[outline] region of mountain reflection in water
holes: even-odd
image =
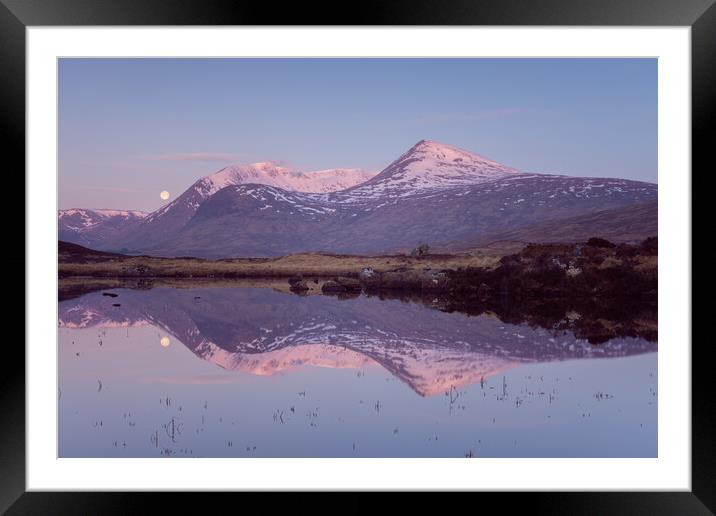
[[[480,382],[506,370],[525,364],[561,361],[569,359],[619,357],[656,351],[657,343],[638,338],[616,338],[595,346],[569,332],[520,324],[507,324],[494,315],[471,316],[457,312],[449,313],[430,308],[421,303],[362,296],[350,299],[339,299],[318,295],[301,297],[267,288],[249,287],[204,287],[199,284],[186,288],[159,287],[147,289],[121,289],[101,290],[61,301],[59,305],[59,326],[66,329],[132,327],[149,325],[162,329],[200,358],[228,370],[267,376],[307,366],[356,369],[377,364],[422,396],[431,396]]]

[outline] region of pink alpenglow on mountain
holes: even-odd
[[[260,162],[247,165],[236,165],[227,167],[198,181],[193,187],[199,187],[208,196],[227,186],[246,184],[260,184],[278,187],[290,191],[322,193],[340,190],[354,186],[371,178],[377,174],[365,170],[354,168],[340,168],[306,172],[282,166],[272,162]]]
[[[371,180],[353,189],[354,193],[362,193],[370,191],[381,194],[400,189],[408,193],[416,193],[428,189],[473,185],[502,178],[511,177],[521,174],[518,170],[505,166],[474,153],[449,145],[430,140],[421,140]]]
[[[425,242],[435,247],[476,241],[489,235],[515,231],[541,222],[554,226],[601,211],[622,210],[657,201],[658,187],[654,184],[617,178],[583,177],[522,172],[475,153],[430,140],[421,140],[376,175],[357,169],[338,169],[304,172],[268,162],[228,167],[199,180],[174,201],[148,215],[122,233],[114,232],[95,239],[100,250],[125,250],[129,252],[161,256],[192,256],[204,258],[269,257],[302,252],[327,252],[343,254],[382,254],[408,251]],[[651,236],[653,224],[647,221],[629,229],[630,238]],[[599,235],[608,238],[615,235],[609,225],[602,225]],[[584,218],[585,235],[595,224]],[[543,239],[538,233],[530,237],[537,242]],[[91,247],[87,241],[68,240]]]
[[[143,221],[151,226],[151,232],[158,231],[163,234],[178,230],[191,219],[202,202],[225,187],[246,184],[258,184],[277,187],[287,191],[322,193],[333,192],[354,186],[375,176],[374,172],[356,168],[339,168],[305,172],[297,169],[285,167],[271,162],[261,162],[248,165],[238,165],[226,167],[197,181],[181,195],[173,201],[149,214],[137,211],[101,210],[79,209],[59,210],[59,239],[94,248],[120,248],[131,230],[138,228],[135,222]]]
[[[162,221],[156,227],[161,227],[163,231],[176,231],[186,224],[194,215],[199,207],[205,200],[225,187],[249,184],[257,184],[276,187],[287,191],[321,193],[332,192],[353,186],[374,176],[376,174],[364,170],[343,168],[306,172],[286,167],[270,162],[261,162],[248,165],[230,166],[197,181],[179,197],[172,202],[150,214],[146,219],[146,223],[150,224]]]

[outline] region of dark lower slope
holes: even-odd
[[[585,236],[604,238],[616,243],[638,242],[658,234],[658,202],[654,201],[620,208],[599,211],[562,219],[538,223],[510,231],[492,233],[470,240],[453,242],[439,247],[442,252],[464,252],[487,247],[497,242],[567,243],[583,240]]]
[[[554,235],[560,233],[563,220],[655,201],[657,193],[655,185],[630,181],[535,175],[465,187],[432,191],[403,197],[360,199],[339,193],[329,196],[299,194],[261,185],[244,185],[226,188],[213,195],[202,204],[193,218],[177,233],[149,236],[137,234],[129,248],[151,255],[168,256],[193,256],[211,259],[233,257],[272,257],[301,252],[322,252],[369,255],[381,254],[398,249],[410,249],[422,243],[436,245],[483,239],[487,236],[523,230],[537,223],[546,223]],[[579,241],[594,235],[588,218],[574,226],[568,240]],[[655,226],[655,211],[644,215]],[[596,214],[592,221],[598,221],[601,216]]]
[[[58,243],[58,257],[60,263],[64,262],[81,263],[101,262],[115,258],[124,258],[122,254],[94,250],[77,244],[60,240]]]

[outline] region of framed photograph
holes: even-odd
[[[528,7],[495,2],[414,2],[366,9],[353,20],[317,18],[309,11],[272,13],[221,5],[1,1],[5,135],[25,174],[25,350],[11,348],[2,385],[7,422],[2,432],[2,508],[11,513],[136,511],[145,499],[108,491],[530,491],[532,511],[545,512],[622,513],[628,507],[656,513],[710,513],[713,509],[713,405],[705,352],[691,345],[691,176],[710,144],[706,128],[714,113],[716,9],[710,1],[620,3],[546,1]]]

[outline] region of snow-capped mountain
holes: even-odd
[[[523,173],[480,156],[432,141],[421,141],[372,179],[348,189],[323,194],[292,192],[274,186],[247,184],[223,188],[203,201],[194,215],[173,232],[149,231],[153,235],[167,235],[162,239],[135,241],[129,247],[136,247],[149,254],[214,258],[237,256],[274,256],[303,251],[320,251],[357,254],[375,254],[413,248],[423,242],[433,245],[477,238],[483,235],[514,230],[540,222],[551,221],[558,225],[559,220],[600,211],[625,207],[657,200],[657,185],[619,179],[586,178],[541,174]],[[150,216],[144,226],[150,227]]]
[[[226,167],[215,173],[201,179],[194,185],[207,196],[211,195],[224,187],[242,184],[262,184],[278,187],[285,190],[303,192],[329,192],[345,189],[372,178],[376,174],[365,170],[357,169],[340,168],[306,172],[282,166],[272,162],[261,162],[248,165],[238,165]]]
[[[326,191],[366,177],[366,172],[328,171],[305,173],[266,163],[242,167],[229,167],[198,181],[172,203],[148,215],[129,231],[99,249],[116,250],[120,249],[160,256],[194,256],[208,258],[224,258],[233,256],[262,257],[309,251],[361,254],[377,254],[412,248],[422,243],[438,246],[516,230],[544,222],[559,227],[559,220],[656,201],[658,190],[655,184],[620,179],[588,178],[521,172],[476,154],[430,140],[421,140],[376,176],[344,189]]]
[[[346,194],[354,198],[379,198],[387,196],[410,196],[460,186],[470,186],[498,179],[517,176],[521,174],[518,170],[505,166],[481,156],[455,147],[430,140],[421,140],[373,178],[348,190]]]
[[[96,209],[69,209],[58,211],[58,239],[95,248],[102,248],[121,236],[127,230],[146,217],[147,213],[141,211]]]
[[[373,177],[376,173],[354,168],[340,168],[306,172],[286,167],[270,162],[261,162],[248,165],[229,166],[198,180],[180,196],[170,203],[151,213],[136,230],[128,241],[116,248],[128,247],[133,249],[143,247],[143,242],[173,234],[191,220],[199,207],[206,199],[225,187],[247,184],[256,184],[272,186],[286,191],[301,192],[331,192],[352,186]]]

